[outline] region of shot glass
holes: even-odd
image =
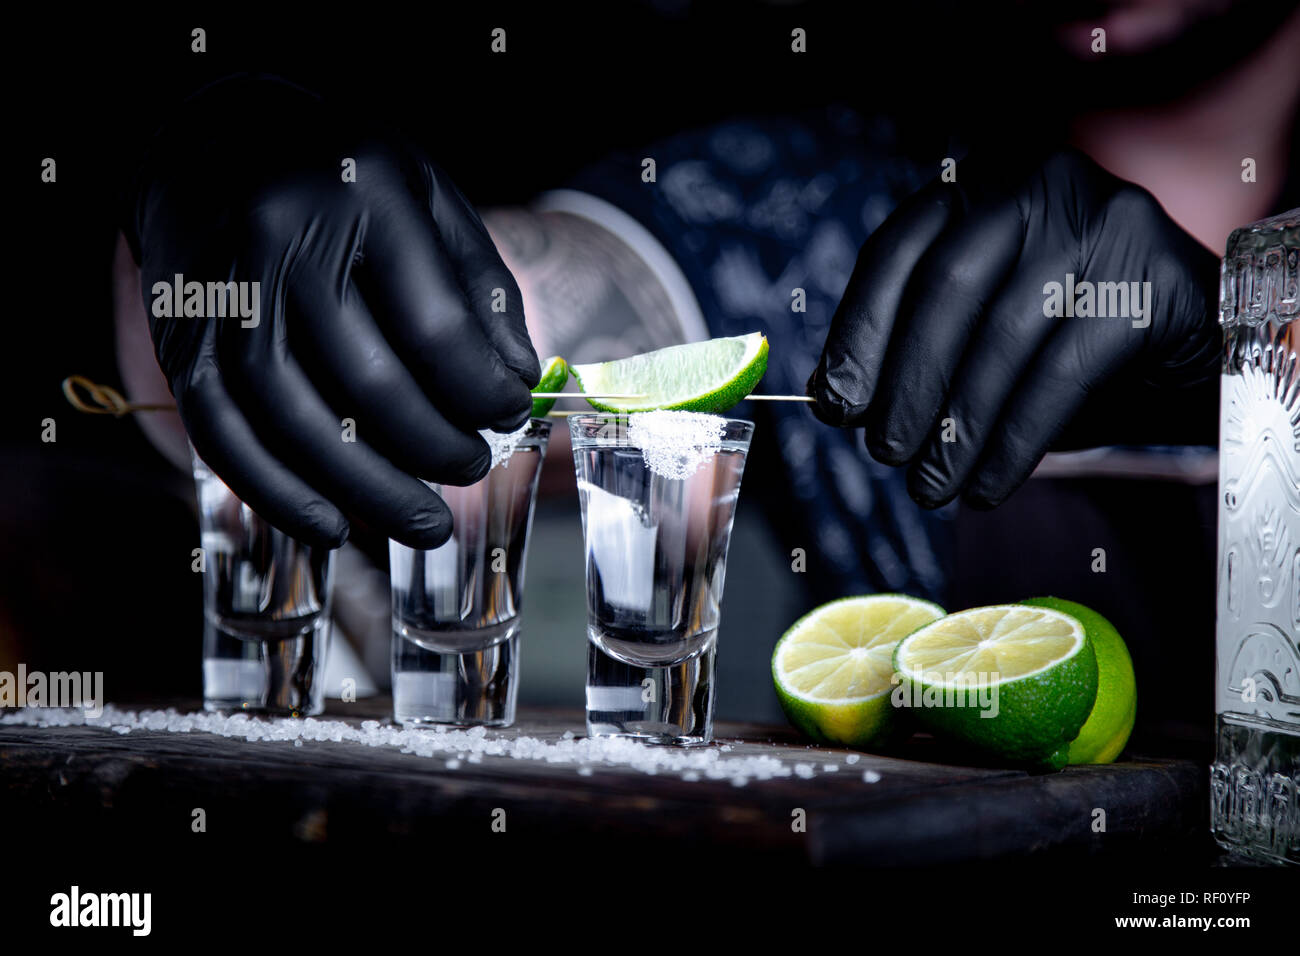
[[[324,710],[324,671],[330,636],[333,551],[308,546],[273,527],[233,494],[191,449],[200,515],[201,551],[196,557],[203,574],[205,620],[203,654],[204,707],[208,710],[244,710],[291,716],[311,716]]]
[[[587,727],[590,734],[630,736],[657,743],[688,745],[711,742],[716,648],[728,546],[753,424],[747,421],[681,413],[658,413],[654,428],[643,427],[649,419],[606,414],[582,414],[569,417],[585,543],[588,616]]]
[[[550,421],[532,418],[513,450],[480,481],[468,486],[429,484],[453,512],[453,536],[435,550],[415,550],[389,540],[392,604],[392,687],[395,721],[405,726],[453,725],[509,726],[515,718],[519,676],[518,645],[527,548],[540,472],[550,432]]]

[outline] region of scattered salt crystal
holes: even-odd
[[[479,434],[488,445],[491,452],[491,468],[502,464],[507,468],[509,460],[519,442],[523,438],[529,427],[529,421],[511,433],[500,433],[488,429],[480,430]]]
[[[859,761],[860,757],[857,753],[851,753],[845,756],[845,762],[850,765],[855,764]]]
[[[872,784],[879,782],[881,780],[881,776],[878,772],[871,770],[865,770],[862,777],[864,782]]]
[[[683,411],[658,410],[629,415],[627,435],[630,443],[640,448],[645,465],[654,474],[673,480],[683,480],[694,474],[704,462],[710,459],[720,450],[726,420],[719,416]]]
[[[480,727],[467,730],[440,727],[433,734],[426,729],[404,729],[369,720],[356,727],[344,721],[327,719],[255,718],[243,713],[227,716],[217,713],[181,714],[174,710],[125,711],[108,704],[96,718],[74,709],[28,709],[0,713],[0,726],[15,725],[44,727],[77,726],[97,727],[123,735],[138,729],[177,733],[201,732],[250,741],[279,741],[301,746],[304,741],[346,742],[371,747],[388,747],[425,758],[442,758],[450,771],[466,762],[477,763],[486,755],[571,767],[585,777],[597,767],[619,767],[649,775],[674,774],[687,781],[728,780],[735,786],[745,786],[751,781],[793,777],[810,778],[816,773],[813,763],[799,763],[793,768],[773,755],[723,756],[726,747],[692,750],[656,747],[622,737],[576,737],[570,730],[553,743],[525,735],[499,735]]]
[[[825,772],[837,772],[839,768],[838,765],[832,763],[828,763],[823,765],[822,770]]]

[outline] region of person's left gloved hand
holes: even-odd
[[[836,426],[865,426],[869,453],[886,464],[909,466],[908,490],[922,506],[935,507],[961,494],[976,507],[994,507],[1023,482],[1048,450],[1066,445],[1213,442],[1220,333],[1215,318],[1219,260],[1172,221],[1150,194],[1107,173],[1081,153],[1063,150],[1021,175],[963,160],[956,183],[933,182],[903,204],[865,242],[808,388],[818,418]],[[1066,297],[1071,275],[1076,289],[1116,282],[1150,291],[1141,315],[1131,300],[1125,317],[1054,317],[1044,313],[1053,282]]]

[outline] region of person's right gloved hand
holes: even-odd
[[[308,543],[336,547],[346,539],[350,513],[412,548],[435,548],[451,534],[451,512],[421,480],[467,485],[486,474],[491,456],[477,429],[509,430],[527,421],[540,368],[525,328],[520,293],[474,210],[443,173],[410,145],[392,136],[362,135],[309,94],[271,77],[244,77],[224,81],[198,95],[152,143],[129,195],[125,231],[141,269],[144,297],[157,356],[196,452],[243,501],[278,528]],[[258,319],[157,315],[155,283],[175,284],[177,274],[187,282],[259,282]],[[345,160],[355,160],[355,182],[344,181]],[[354,441],[346,441],[345,418],[354,421]]]

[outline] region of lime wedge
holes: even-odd
[[[741,336],[711,339],[702,342],[673,346],[610,362],[571,366],[582,392],[600,395],[639,395],[634,399],[589,399],[589,403],[598,410],[631,412],[661,409],[685,410],[716,414],[724,413],[747,396],[757,384],[766,370],[768,347],[766,338],[759,332]]]
[[[1098,688],[1096,701],[1077,738],[1069,745],[1069,761],[1070,765],[1110,763],[1114,761],[1124,749],[1135,723],[1137,700],[1135,672],[1128,649],[1114,626],[1103,616],[1085,605],[1052,597],[1026,599],[1025,604],[1052,608],[1075,617],[1082,623],[1095,652],[1098,670]]]
[[[932,603],[902,595],[884,594],[840,599],[816,608],[794,624],[777,643],[772,660],[773,682],[783,709],[793,725],[814,740],[863,749],[886,740],[895,728],[894,709],[891,703],[892,652],[902,637],[944,615],[943,609]]]
[[[567,383],[569,375],[569,368],[565,360],[558,356],[553,356],[543,361],[540,379],[538,385],[531,391],[538,392],[561,392]],[[533,399],[532,417],[544,417],[555,404],[556,399]]]
[[[1097,696],[1098,674],[1095,652],[1081,621],[1056,609],[1004,604],[956,613],[924,626],[903,639],[896,648],[892,664],[909,690],[906,699],[918,720],[937,734],[953,738],[1004,760],[1061,767],[1067,762],[1069,745],[1086,721]]]

